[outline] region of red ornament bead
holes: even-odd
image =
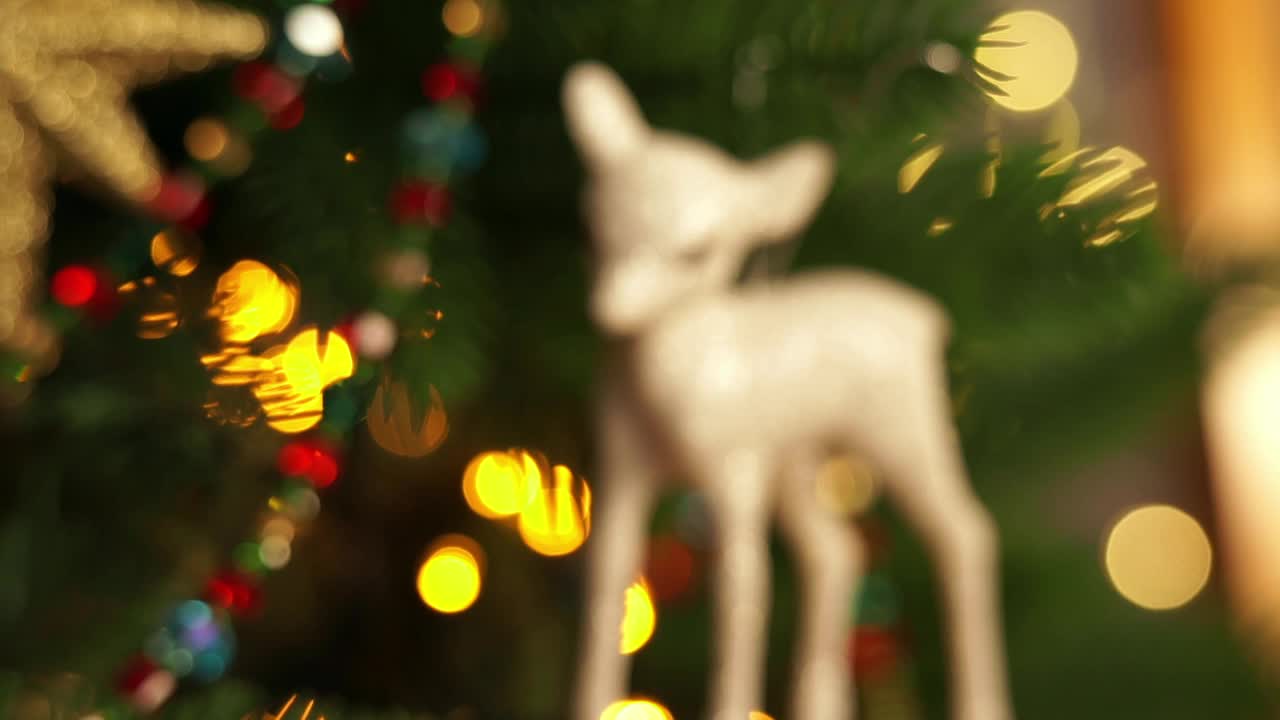
[[[315,451],[311,445],[300,441],[295,441],[287,444],[282,448],[278,456],[278,466],[282,474],[289,476],[303,476],[309,471]]]
[[[258,100],[263,97],[268,81],[267,77],[272,69],[267,63],[259,61],[243,63],[235,69],[233,76],[233,88],[236,94],[243,98],[251,100]]]
[[[446,222],[451,212],[451,196],[447,188],[438,184],[420,181],[407,181],[398,186],[393,192],[391,200],[391,211],[398,222],[405,224],[424,221],[434,226],[441,226]]]
[[[900,655],[897,639],[889,629],[877,626],[860,626],[850,633],[850,652],[853,669],[856,678],[871,678],[882,677],[896,666]]]
[[[117,687],[124,695],[132,695],[145,680],[158,669],[156,665],[143,655],[137,655],[125,667],[117,678]]]
[[[650,546],[647,567],[645,575],[656,598],[661,602],[667,602],[680,598],[692,590],[696,574],[697,561],[694,553],[690,547],[675,536],[665,535],[654,539]]]
[[[479,91],[479,78],[473,70],[465,66],[454,63],[438,63],[429,67],[424,71],[422,79],[422,89],[425,96],[433,101],[440,102],[460,97],[468,99],[473,103],[477,102]]]
[[[220,606],[237,615],[245,615],[257,611],[260,606],[260,590],[250,577],[233,570],[224,570],[209,580],[206,589],[206,598],[210,603]]]
[[[193,217],[199,210],[205,194],[205,187],[203,182],[195,176],[186,174],[176,174],[164,176],[156,194],[150,201],[148,206],[152,213],[161,218],[176,223],[182,223]]]
[[[315,449],[310,466],[306,472],[306,476],[317,489],[321,489],[331,486],[337,479],[339,472],[339,468],[336,458],[325,450]]]
[[[279,110],[270,115],[270,125],[277,130],[289,130],[297,127],[301,122],[305,114],[305,105],[302,99],[299,97],[294,99]]]
[[[97,275],[91,268],[80,265],[72,265],[60,269],[53,276],[50,289],[53,297],[58,303],[68,307],[81,307],[89,303],[98,292],[99,280]]]

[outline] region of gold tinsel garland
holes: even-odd
[[[49,235],[50,187],[56,170],[74,170],[135,204],[146,204],[159,191],[161,166],[140,123],[128,104],[128,93],[137,86],[179,73],[203,70],[215,59],[244,59],[261,53],[268,37],[265,23],[250,13],[183,0],[0,0],[0,348],[24,355],[38,371],[50,368],[56,355],[57,338],[35,312],[42,279],[41,250]]]

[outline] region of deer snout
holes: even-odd
[[[607,266],[599,270],[590,303],[590,313],[594,321],[601,330],[612,335],[631,335],[638,332],[659,314],[671,293],[670,284],[672,280],[655,262],[637,259],[622,265]]]

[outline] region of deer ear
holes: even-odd
[[[566,75],[563,88],[563,101],[569,133],[585,162],[592,169],[604,168],[640,147],[649,130],[638,104],[616,73],[605,65],[595,62],[583,62],[572,67]]]
[[[757,236],[768,242],[777,242],[797,236],[812,219],[828,194],[833,180],[835,169],[835,154],[827,144],[815,141],[799,141],[753,162],[748,167],[748,209],[755,215]]]

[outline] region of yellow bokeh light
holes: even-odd
[[[462,612],[472,606],[480,594],[482,585],[482,553],[474,542],[463,536],[447,536],[440,539],[419,568],[416,582],[418,593],[425,604],[436,611],[447,614]]]
[[[773,720],[773,718],[767,714],[763,712],[759,711],[753,711],[749,713],[749,720]]]
[[[346,340],[335,332],[328,332],[324,347],[319,346],[319,334],[315,328],[308,328],[297,335],[284,348],[274,348],[263,356],[270,363],[272,370],[253,378],[253,391],[263,408],[269,426],[281,433],[296,434],[314,427],[323,417],[323,389],[352,376],[355,366],[353,354]]]
[[[220,276],[216,286],[211,314],[219,319],[223,340],[235,343],[248,343],[260,336],[280,332],[292,321],[298,300],[296,288],[263,264],[252,260],[243,260],[235,264]]]
[[[484,9],[477,0],[449,0],[445,4],[442,11],[442,19],[446,27],[452,34],[462,37],[470,37],[479,32],[484,22]]]
[[[199,246],[193,238],[182,235],[172,230],[158,232],[153,238],[150,245],[150,255],[153,262],[157,267],[177,277],[185,277],[195,271],[199,263]]]
[[[1136,606],[1151,610],[1167,610],[1180,607],[1191,601],[1205,586],[1210,575],[1212,563],[1212,549],[1206,533],[1195,519],[1183,511],[1169,505],[1150,505],[1128,512],[1111,530],[1107,537],[1104,560],[1107,572],[1117,591]]]
[[[193,158],[203,161],[211,161],[216,159],[226,150],[229,140],[229,134],[224,124],[214,118],[201,118],[191,123],[184,136],[184,143],[188,152]]]
[[[815,489],[819,502],[832,513],[843,516],[857,515],[869,509],[877,497],[878,487],[871,469],[865,462],[849,455],[830,459],[820,467],[816,480]]]
[[[994,85],[997,91],[988,91],[992,100],[1005,108],[1018,112],[1030,112],[1045,109],[1063,98],[1074,82],[1078,65],[1078,51],[1069,29],[1054,17],[1040,11],[1022,10],[1008,13],[995,19],[982,37],[974,57],[979,75]]]
[[[441,395],[434,386],[427,386],[429,403],[424,409],[418,410],[406,384],[394,381],[388,376],[378,387],[370,403],[366,417],[366,426],[371,436],[380,447],[391,453],[405,457],[416,458],[425,456],[439,447],[448,435],[448,417]]]
[[[510,517],[523,512],[533,500],[540,484],[540,477],[535,463],[526,452],[519,455],[496,451],[483,453],[475,457],[467,466],[463,480],[463,494],[470,508],[480,516],[491,519]],[[522,457],[529,457],[533,472],[531,476],[526,472]]]
[[[898,183],[899,192],[905,194],[911,192],[925,174],[942,155],[945,147],[940,143],[934,143],[926,146],[913,154],[900,168]]]
[[[625,655],[633,654],[645,646],[652,636],[656,627],[657,618],[656,611],[647,582],[642,578],[630,586],[625,592],[625,610],[621,628],[621,637],[620,652]]]
[[[671,712],[658,703],[648,700],[626,700],[613,703],[606,708],[600,716],[600,720],[674,720]]]
[[[590,531],[590,491],[585,481],[581,482],[581,496],[575,496],[575,479],[572,472],[564,466],[558,465],[553,469],[551,486],[542,485],[538,488],[534,500],[519,516],[518,530],[526,545],[537,553],[549,556],[560,556],[572,553],[584,543]],[[526,479],[528,471],[529,464],[526,464]]]

